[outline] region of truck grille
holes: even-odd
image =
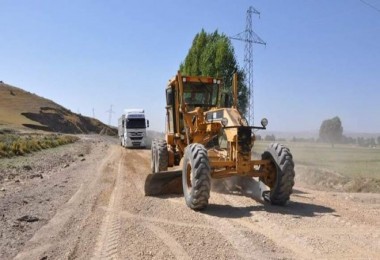
[[[130,137],[131,140],[142,140],[143,137]]]
[[[143,137],[143,132],[132,132],[128,133],[129,136],[132,137]]]

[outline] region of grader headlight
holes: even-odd
[[[265,118],[264,117],[261,121],[261,125],[264,127],[266,127],[268,124],[268,120]]]

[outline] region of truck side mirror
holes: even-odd
[[[149,120],[147,120],[147,127],[149,127]]]

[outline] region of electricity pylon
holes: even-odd
[[[266,45],[266,42],[261,39],[253,30],[252,25],[252,14],[256,14],[260,16],[260,12],[259,12],[254,8],[251,5],[247,11],[246,18],[246,30],[236,35],[228,38],[235,40],[237,40],[245,42],[244,61],[244,70],[247,78],[246,81],[249,89],[248,98],[249,102],[248,111],[248,118],[250,125],[254,125],[254,98],[253,94],[254,90],[253,83],[253,44],[259,44]]]
[[[108,113],[109,113],[109,118],[108,125],[111,126],[112,114],[116,112],[112,110],[112,106],[114,105],[111,105],[109,110],[105,111]]]

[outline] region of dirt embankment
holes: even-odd
[[[326,169],[314,167],[310,167],[303,165],[296,165],[296,181],[303,184],[303,186],[324,191],[350,192],[373,193],[380,193],[380,179],[360,177],[352,178],[347,177],[340,174],[336,172]]]
[[[199,212],[188,209],[182,196],[144,197],[144,182],[150,167],[150,150],[126,150],[105,139],[101,140],[96,137],[84,139],[81,146],[68,146],[56,155],[60,159],[66,154],[67,161],[54,160],[53,167],[42,171],[43,178],[22,178],[18,175],[1,183],[5,190],[0,193],[2,219],[0,249],[2,259],[106,259],[354,259],[358,258],[377,259],[380,252],[380,196],[376,194],[317,191],[303,186],[297,183],[289,204],[285,207],[272,206],[257,198],[253,194],[222,190],[212,192],[208,209]],[[30,166],[37,169],[41,162]]]
[[[22,115],[31,120],[39,123],[42,125],[30,124],[22,124],[25,126],[34,129],[52,132],[68,133],[77,134],[99,133],[110,135],[116,135],[116,129],[108,126],[93,118],[86,117],[81,115],[75,114],[68,110],[63,108],[41,107],[39,113],[23,112]]]
[[[96,119],[77,114],[52,101],[8,84],[0,83],[0,98],[1,102],[0,119],[0,125],[3,127],[11,126],[16,128],[25,127],[37,130],[42,130],[44,131],[77,134],[87,134],[92,133],[110,135],[117,135],[117,129],[106,125]]]

